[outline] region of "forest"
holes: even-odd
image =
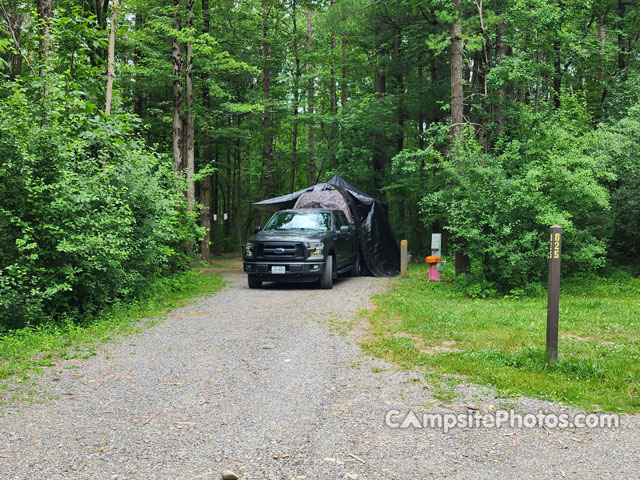
[[[361,189],[385,201],[396,240],[407,239],[414,259],[428,255],[431,232],[443,232],[443,252],[465,288],[485,294],[535,293],[546,277],[549,226],[563,227],[563,275],[601,274],[614,270],[637,276],[640,265],[640,9],[639,0],[199,0],[0,0],[0,331],[48,320],[75,320],[137,295],[153,278],[184,269],[198,258],[206,262],[225,252],[239,252],[250,233],[267,218],[250,206],[253,202],[305,188],[338,173]]]

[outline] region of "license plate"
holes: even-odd
[[[284,266],[272,266],[271,271],[272,274],[285,274],[286,270],[286,267]]]

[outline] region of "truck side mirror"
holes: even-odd
[[[254,229],[254,234],[255,234],[259,233],[262,229],[262,227],[260,226],[256,226]]]
[[[342,234],[349,233],[351,229],[350,227],[346,225],[342,225],[340,228],[339,232]]]

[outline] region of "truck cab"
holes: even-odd
[[[255,235],[246,242],[243,258],[243,267],[248,276],[248,288],[260,288],[265,281],[278,282],[304,282],[319,281],[321,288],[330,289],[333,285],[333,281],[339,273],[349,272],[353,275],[359,275],[360,268],[359,242],[355,226],[350,224],[343,210],[319,209],[312,208],[282,210],[275,213],[262,229],[257,226]]]

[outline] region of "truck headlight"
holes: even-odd
[[[309,258],[322,258],[323,256],[323,252],[324,244],[321,242],[310,242],[312,243],[307,243],[307,249],[309,253]]]
[[[245,247],[245,257],[248,258],[252,258],[253,256],[254,243],[248,242]]]

